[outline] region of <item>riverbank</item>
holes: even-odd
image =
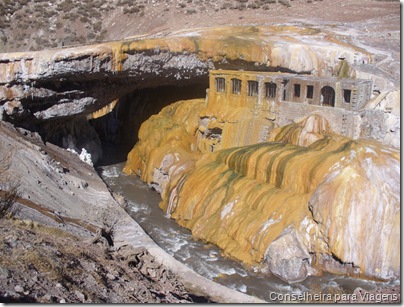
[[[81,161],[77,155],[48,143],[44,144],[38,135],[22,129],[16,129],[10,124],[0,121],[0,179],[0,186],[3,191],[10,183],[14,183],[18,189],[16,221],[0,219],[0,234],[3,238],[1,267],[3,288],[0,297],[1,302],[78,302],[102,302],[108,296],[111,303],[116,298],[117,302],[183,302],[216,302],[227,303],[231,302],[248,303],[261,301],[255,298],[221,286],[197,274],[164,252],[123,209],[124,200],[110,191],[92,167]],[[151,291],[146,296],[134,297],[133,292],[137,289],[130,285],[136,281]],[[98,281],[96,290],[94,281],[85,281],[84,276],[90,276],[95,268],[99,268],[93,278]],[[75,295],[66,295],[68,289],[82,293]],[[160,286],[168,281],[167,287]],[[92,294],[86,290],[97,291]],[[122,296],[123,291],[128,295]]]
[[[0,302],[151,302],[219,302],[223,303],[248,302],[263,302],[253,297],[227,288],[199,275],[175,259],[158,246],[130,216],[121,208],[126,203],[122,198],[110,191],[92,167],[80,161],[78,156],[51,144],[44,144],[36,134],[17,129],[1,121],[0,126],[1,175],[3,187],[5,178],[19,181],[19,196],[17,208],[16,220],[0,219],[0,229],[2,257],[0,264]],[[369,293],[362,297],[368,301],[377,301],[384,294],[394,294],[395,302],[400,301],[400,284],[387,288],[368,291],[358,288],[357,293]],[[133,295],[139,289],[133,286],[134,281],[140,287],[151,290],[142,292],[140,298]],[[165,290],[182,295],[176,297],[177,301]],[[107,242],[112,239],[113,246]]]
[[[152,256],[144,249],[137,249],[126,247],[116,249],[109,246],[105,240],[88,240],[58,228],[45,226],[33,221],[14,219],[1,219],[0,224],[0,234],[1,240],[0,249],[2,256],[0,260],[0,302],[9,303],[173,303],[210,302],[209,300],[189,294],[173,273],[155,262]]]

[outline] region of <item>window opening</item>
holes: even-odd
[[[271,82],[269,83],[265,83],[265,90],[266,88],[265,96],[268,98],[274,98],[276,97],[276,93],[277,85],[275,83]]]
[[[347,103],[350,103],[351,101],[351,90],[345,90],[345,88],[343,93],[344,97],[344,101]]]
[[[310,99],[312,99],[314,96],[314,86],[308,85],[307,88],[307,95],[306,97]]]
[[[300,91],[301,87],[300,84],[294,84],[294,97],[300,97]]]
[[[330,106],[334,107],[335,103],[335,92],[333,88],[329,86],[324,86],[321,90],[321,97],[322,105],[326,106]]]
[[[256,81],[248,81],[248,96],[258,96],[258,82]]]
[[[241,92],[241,80],[237,79],[233,78],[235,79],[232,79],[232,94],[240,94]]]
[[[287,95],[286,90],[286,86],[289,81],[290,80],[284,79],[283,79],[282,83],[284,87],[283,94],[283,100],[286,101],[286,93]]]
[[[216,91],[219,92],[224,93],[226,88],[225,85],[225,79],[221,77],[218,77],[214,80],[216,80]]]

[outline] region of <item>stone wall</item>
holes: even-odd
[[[388,113],[382,110],[370,110],[350,111],[342,109],[291,102],[277,102],[276,113],[269,113],[276,116],[275,123],[281,127],[298,122],[311,114],[315,113],[320,115],[327,119],[333,132],[352,139],[362,139],[378,141],[390,146],[399,147],[400,145],[398,138],[395,134],[399,134],[399,117]]]
[[[353,93],[354,95],[355,93],[356,110],[362,108],[366,103],[368,101],[371,99],[371,94],[373,90],[373,84],[371,84],[363,82],[364,83],[358,84],[358,85]]]
[[[290,102],[281,102],[279,105],[279,114],[276,122],[280,127],[297,122],[313,113],[317,113],[326,118],[330,125],[332,131],[338,134],[352,138],[357,134],[357,117],[356,113],[342,109],[298,103]]]
[[[385,112],[378,110],[364,110],[360,112],[361,123],[360,121],[360,136],[361,138],[378,140],[379,141],[383,140],[385,136]]]

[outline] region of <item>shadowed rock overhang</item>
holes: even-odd
[[[317,76],[328,76],[342,55],[352,65],[372,62],[372,56],[364,51],[336,40],[329,34],[315,29],[287,26],[268,26],[264,27],[235,27],[199,29],[172,33],[164,37],[140,37],[125,41],[112,42],[93,45],[26,53],[10,53],[0,55],[0,117],[18,123],[28,120],[32,122],[79,115],[88,115],[106,106],[126,94],[138,89],[151,88],[167,85],[186,86],[207,81],[209,69],[235,69],[289,72],[311,74]]]

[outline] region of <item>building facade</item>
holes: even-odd
[[[351,111],[358,110],[370,99],[373,91],[373,80],[367,80],[339,79],[335,77],[317,77],[306,75],[299,75],[284,73],[236,71],[222,70],[214,70],[210,72],[210,83],[209,100],[213,102],[215,100],[222,100],[233,106],[254,108],[258,105],[263,105],[268,101],[274,101],[280,103],[285,101],[320,106],[339,108]]]
[[[237,108],[246,108],[257,114],[261,114],[278,126],[283,126],[297,121],[313,113],[318,113],[327,119],[333,132],[356,139],[364,136],[361,125],[363,116],[369,117],[370,121],[382,114],[371,114],[362,108],[372,97],[374,84],[372,80],[338,78],[334,77],[319,77],[286,73],[216,70],[211,70],[210,75],[210,87],[207,97],[209,106],[225,106]]]

